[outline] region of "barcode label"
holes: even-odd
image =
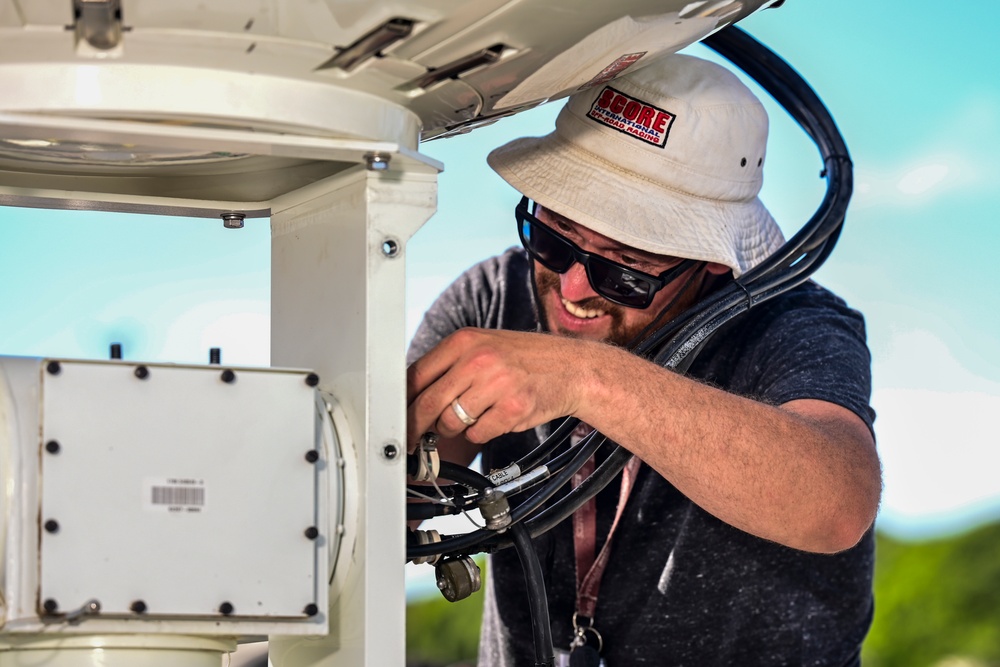
[[[152,503],[158,505],[187,505],[204,506],[204,488],[199,488],[154,486],[151,490],[152,492]]]
[[[203,480],[194,478],[162,478],[144,480],[144,493],[143,504],[145,509],[157,511],[197,513],[204,511],[206,504],[206,488]]]

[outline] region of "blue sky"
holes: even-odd
[[[856,168],[856,191],[838,249],[816,277],[866,314],[874,363],[876,426],[887,486],[879,525],[897,535],[919,537],[954,531],[1000,515],[999,438],[992,417],[1000,412],[1000,299],[993,274],[1000,237],[992,179],[1000,172],[1000,80],[1000,55],[992,28],[1000,22],[1000,4],[953,7],[925,0],[897,3],[851,0],[788,0],[783,7],[754,15],[742,26],[777,51],[807,78],[832,111],[848,143]],[[111,342],[124,342],[127,358],[205,363],[209,347],[221,347],[228,364],[267,364],[269,340],[269,231],[266,220],[251,220],[242,231],[225,230],[219,221],[4,208],[0,213],[0,353],[100,358]],[[516,242],[511,210],[519,197],[484,165],[488,150],[516,136],[548,133],[558,108],[556,103],[456,138],[427,143],[421,150],[446,163],[440,182],[439,211],[408,245],[408,328],[411,332],[428,303],[461,269]],[[762,197],[787,234],[795,231],[815,209],[823,190],[817,152],[796,127],[769,101],[773,127]],[[691,54],[710,55],[704,47],[692,47]]]

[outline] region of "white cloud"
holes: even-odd
[[[904,174],[897,183],[897,189],[904,194],[919,195],[930,193],[933,189],[941,185],[948,175],[950,170],[948,164],[932,163],[916,167]]]
[[[1000,508],[1000,436],[995,426],[995,415],[1000,414],[1000,396],[976,392],[946,392],[918,389],[887,389],[876,391],[872,402],[878,413],[877,432],[884,469],[885,489],[881,516],[889,523],[903,529],[916,529],[922,524],[957,525],[992,508]]]
[[[876,383],[872,403],[877,413],[875,428],[884,470],[885,489],[880,519],[886,527],[902,532],[933,532],[961,527],[991,514],[1000,514],[1000,433],[995,426],[995,416],[1000,413],[1000,384],[978,375],[958,362],[946,343],[927,330],[915,329],[894,333],[884,350],[876,352],[876,362],[873,369]]]
[[[905,162],[881,166],[862,163],[856,166],[855,205],[860,207],[875,206],[923,206],[931,201],[959,192],[974,190],[986,184],[980,176],[982,169],[976,165],[976,157],[952,150],[947,152],[925,154],[912,157]]]

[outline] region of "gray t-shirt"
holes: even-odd
[[[601,583],[594,624],[604,638],[603,655],[610,667],[638,666],[705,667],[800,665],[837,667],[854,664],[871,621],[874,541],[870,531],[855,548],[835,555],[808,554],[757,538],[721,522],[686,498],[659,474],[643,465],[614,538],[611,557]],[[863,318],[832,293],[810,282],[762,304],[724,326],[712,337],[690,369],[688,375],[740,395],[775,405],[801,398],[820,399],[848,407],[871,427],[875,415],[869,406],[870,368]],[[513,249],[471,268],[442,294],[425,316],[410,346],[409,361],[419,358],[450,333],[462,327],[540,331],[531,280],[530,263],[523,250]],[[523,572],[513,548],[491,555],[478,667],[518,667],[534,664],[530,618]],[[556,647],[568,648],[575,605],[575,565],[570,521],[566,521],[534,541],[545,575],[553,637]],[[552,424],[531,431],[502,436],[483,448],[484,469],[501,468],[534,448]],[[598,495],[598,549],[611,526],[620,488],[616,481]]]

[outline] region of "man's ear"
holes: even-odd
[[[706,263],[706,268],[707,272],[713,275],[722,275],[727,272],[731,271],[731,268],[725,265],[712,262]]]

